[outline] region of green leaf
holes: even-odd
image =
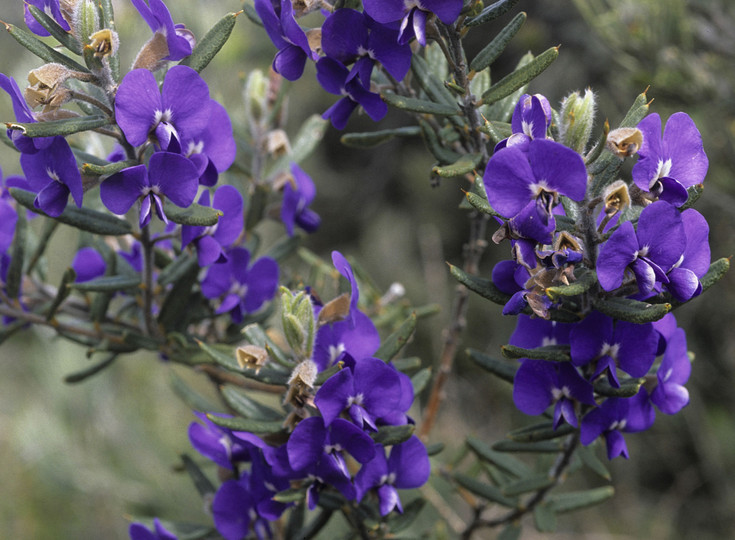
[[[193,291],[194,286],[198,283],[199,267],[193,266],[188,272],[182,275],[173,285],[166,295],[157,318],[157,322],[162,327],[165,334],[173,332],[184,332],[190,320],[190,316],[192,313],[192,307],[198,305],[197,298],[199,293]]]
[[[406,357],[392,360],[392,364],[398,371],[405,372],[421,368],[422,363],[420,357]]]
[[[483,104],[488,105],[494,103],[518,90],[540,74],[554,62],[558,56],[558,47],[553,47],[548,49],[535,58],[530,62],[519,68],[496,83],[489,90],[483,94],[482,98]]]
[[[522,528],[520,524],[516,523],[511,523],[504,528],[500,533],[497,538],[497,540],[519,540],[521,536]]]
[[[593,304],[596,309],[604,314],[616,319],[640,324],[657,321],[666,315],[672,309],[672,305],[668,303],[658,304],[651,304],[627,298],[613,297],[606,299],[598,298],[593,300]]]
[[[554,362],[564,362],[571,361],[570,352],[570,347],[567,345],[552,345],[544,346],[532,349],[527,349],[511,345],[505,345],[500,348],[504,356],[509,359],[516,359],[525,358],[549,361]]]
[[[82,164],[81,169],[82,173],[86,175],[107,176],[114,174],[124,169],[138,165],[137,160],[124,160],[119,162],[107,163],[104,165],[98,165],[100,164],[86,162]]]
[[[75,54],[81,55],[82,51],[82,45],[71,33],[64,29],[51,17],[34,5],[26,4],[29,11],[39,24],[44,28],[62,45]]]
[[[235,387],[230,385],[225,385],[221,390],[222,396],[227,404],[236,412],[243,417],[254,420],[265,421],[277,421],[281,422],[284,415],[252,399],[243,392]]]
[[[408,341],[415,331],[417,319],[414,311],[399,327],[399,328],[385,339],[379,348],[375,353],[374,356],[387,362],[394,358]]]
[[[473,477],[460,473],[456,473],[452,476],[458,484],[472,493],[484,499],[508,508],[515,508],[518,503],[517,499],[506,496],[500,489],[495,486],[480,481]]]
[[[507,440],[502,440],[492,444],[492,449],[500,452],[517,453],[558,453],[563,450],[563,445],[557,441],[543,441],[524,443]]]
[[[300,234],[295,234],[292,236],[284,236],[271,246],[269,248],[264,254],[264,255],[272,258],[279,262],[282,261],[294,253],[301,245],[303,238]]]
[[[181,457],[184,467],[192,480],[200,496],[204,498],[205,497],[213,495],[217,490],[215,486],[203,472],[199,466],[186,454],[182,454]]]
[[[458,281],[470,290],[491,301],[500,305],[504,305],[510,300],[511,296],[499,290],[491,280],[482,278],[468,274],[458,267],[453,265],[449,264],[451,275]]]
[[[306,526],[293,536],[289,536],[286,538],[296,538],[305,540],[309,540],[317,537],[321,530],[326,526],[334,512],[332,509],[325,508],[321,508],[320,512],[312,519],[309,522]],[[320,503],[322,502],[322,498],[320,495]]]
[[[411,70],[419,85],[430,99],[437,103],[443,103],[450,106],[457,106],[456,98],[452,94],[435,76],[426,60],[420,55],[416,54],[412,56],[411,65]]]
[[[46,320],[49,321],[55,316],[56,312],[63,302],[68,296],[70,292],[69,284],[74,282],[76,278],[76,273],[73,268],[69,268],[63,273],[62,280],[57,290],[57,293],[53,301],[46,314]]]
[[[557,520],[556,513],[550,504],[544,502],[535,506],[533,511],[534,523],[537,530],[542,533],[552,533],[556,531],[557,525]]]
[[[434,166],[432,171],[442,177],[450,177],[463,176],[473,172],[482,159],[482,154],[476,153],[478,154],[464,154],[460,159],[453,163],[445,166]]]
[[[546,472],[524,477],[512,483],[503,486],[502,490],[505,495],[510,497],[543,490],[548,488],[556,483],[556,479],[549,476]]]
[[[503,28],[473,59],[470,63],[470,69],[477,72],[481,71],[492,64],[506,48],[510,41],[520,29],[527,17],[526,12],[520,12],[512,19],[510,23]]]
[[[437,442],[439,443],[434,443],[426,446],[427,453],[430,457],[433,456],[437,455],[442,452],[445,448],[445,444],[441,442]]]
[[[82,230],[101,235],[124,235],[132,233],[132,227],[128,222],[115,217],[109,214],[100,212],[85,208],[77,208],[73,206],[68,206],[60,216],[53,218],[60,222]],[[34,201],[37,194],[17,188],[8,188],[11,195],[22,205],[39,214],[46,215],[34,206]]]
[[[678,210],[683,211],[694,206],[695,203],[697,202],[704,192],[704,184],[696,184],[687,188],[688,196],[687,200]]]
[[[119,354],[115,353],[109,354],[101,361],[83,369],[69,374],[64,377],[64,382],[68,384],[74,384],[82,382],[109,367],[118,358]]]
[[[415,425],[410,424],[409,424],[395,426],[391,425],[380,426],[377,432],[371,432],[370,435],[376,443],[382,444],[384,446],[396,445],[406,441],[412,436],[415,430]]]
[[[513,384],[515,375],[518,368],[518,364],[514,362],[513,363],[498,359],[496,359],[480,351],[473,349],[468,349],[467,352],[471,359],[479,366],[502,379]]]
[[[231,418],[218,416],[213,414],[207,414],[207,418],[217,425],[236,431],[243,431],[251,433],[258,433],[269,434],[281,432],[283,429],[281,422],[269,421],[261,421],[236,417]]]
[[[300,163],[310,155],[316,148],[324,136],[329,121],[322,119],[320,115],[316,114],[311,116],[303,123],[296,136],[292,141],[291,149],[291,153],[280,157],[270,166],[266,168],[266,178],[288,168],[291,162]]]
[[[447,116],[456,115],[462,112],[457,104],[441,103],[403,96],[391,93],[385,93],[380,96],[388,105],[399,109],[421,114],[442,115]]]
[[[43,122],[32,122],[28,123],[6,122],[6,128],[19,131],[24,135],[32,138],[39,137],[65,136],[76,133],[96,129],[108,125],[112,123],[112,119],[105,116],[79,116],[79,117]]]
[[[730,268],[730,258],[721,258],[712,263],[707,273],[702,277],[701,282],[704,292],[721,279]]]
[[[593,285],[597,283],[597,277],[594,271],[589,270],[581,273],[576,280],[568,285],[555,286],[546,288],[544,292],[553,302],[562,297],[578,296],[588,291]]]
[[[607,468],[598,458],[595,452],[595,445],[588,446],[581,446],[576,449],[576,453],[580,458],[583,464],[605,480],[610,481],[612,480],[611,475]]]
[[[509,439],[519,442],[531,442],[554,439],[568,435],[576,431],[576,428],[568,424],[562,424],[555,430],[553,426],[553,422],[549,421],[536,424],[517,429],[512,431],[507,435]]]
[[[481,460],[492,464],[509,474],[517,478],[528,476],[531,472],[526,464],[510,455],[499,452],[493,450],[482,441],[469,435],[466,440],[467,445],[477,456]]]
[[[601,487],[585,491],[572,492],[552,495],[548,497],[548,503],[555,512],[562,513],[578,510],[599,504],[614,496],[614,488],[610,485]]]
[[[318,374],[314,384],[318,386],[323,384],[332,376],[343,369],[345,363],[341,362],[338,362],[329,368],[320,372]]]
[[[479,211],[485,214],[492,216],[499,217],[503,217],[491,207],[486,198],[482,197],[482,196],[472,192],[465,192],[467,202],[474,208]]]
[[[414,375],[411,379],[412,384],[415,396],[418,396],[423,390],[431,379],[432,369],[429,367],[423,369]]]
[[[595,392],[603,396],[610,397],[617,397],[628,398],[636,395],[646,380],[643,378],[620,380],[620,387],[615,387],[611,385],[606,378],[602,378],[594,383],[594,388]]]
[[[90,71],[84,66],[73,60],[67,56],[42,42],[31,33],[23,29],[8,23],[4,23],[5,28],[16,41],[31,52],[43,60],[49,63],[59,63],[73,70],[86,74],[90,74]]]
[[[17,218],[11,251],[11,257],[5,278],[5,286],[8,297],[12,299],[17,299],[20,293],[26,248],[28,226],[25,212],[17,212]],[[12,194],[13,188],[10,189]]]
[[[116,275],[114,276],[105,276],[93,279],[88,281],[76,283],[71,283],[68,287],[84,292],[103,292],[122,291],[128,289],[138,288],[141,284],[140,277],[136,276]]]
[[[475,26],[492,21],[501,16],[511,9],[519,0],[499,0],[484,8],[480,14],[465,21],[465,26]]]
[[[215,24],[196,45],[193,50],[191,55],[183,59],[179,64],[188,66],[200,73],[210,62],[220,50],[229,38],[234,28],[239,13],[228,13]]]
[[[172,222],[183,225],[198,226],[206,227],[216,225],[223,212],[215,208],[207,207],[194,203],[187,208],[181,208],[172,204],[166,204],[165,209],[166,217]]]
[[[170,384],[173,391],[182,401],[186,406],[195,411],[219,411],[222,405],[215,405],[208,399],[195,390],[180,377],[176,374],[174,370],[170,370]]]
[[[390,530],[392,535],[396,534],[403,530],[407,529],[416,520],[426,504],[426,500],[422,498],[417,498],[412,500],[403,507],[403,512],[401,513],[392,512],[387,518],[388,530]]]
[[[396,137],[404,137],[402,138],[421,136],[421,129],[417,126],[407,126],[398,128],[375,131],[371,132],[351,133],[343,135],[340,139],[341,143],[348,147],[359,148],[371,148],[384,143]]]
[[[158,275],[157,281],[159,285],[166,286],[176,282],[188,273],[193,271],[193,268],[198,267],[198,263],[197,258],[194,254],[185,252],[165,266]]]
[[[209,345],[202,341],[196,340],[197,343],[201,350],[205,352],[215,363],[231,371],[240,373],[244,371],[237,362],[234,351],[229,347],[227,347],[228,352],[225,352],[213,345]]]
[[[307,487],[299,487],[297,488],[292,488],[276,493],[271,499],[282,503],[290,503],[303,501],[306,497]]]

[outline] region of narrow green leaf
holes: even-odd
[[[703,288],[703,292],[707,290],[724,276],[730,268],[730,258],[720,258],[712,263],[707,273],[700,280]]]
[[[258,26],[263,27],[263,24],[257,12],[252,4],[248,2],[244,2],[242,8],[243,6],[243,11],[249,20]]]
[[[412,56],[411,66],[411,70],[419,85],[430,99],[437,103],[443,103],[452,106],[457,106],[456,98],[452,94],[435,75],[432,71],[431,67],[421,55],[416,54]]]
[[[340,139],[341,143],[348,147],[361,148],[371,148],[377,146],[397,137],[403,137],[403,138],[420,136],[422,130],[417,126],[406,126],[398,128],[382,130],[370,132],[350,133],[343,135]]]
[[[196,255],[185,252],[165,266],[161,272],[159,273],[157,281],[159,285],[166,286],[177,281],[192,270],[198,263]]]
[[[527,64],[519,68],[496,83],[486,92],[482,96],[483,104],[488,105],[494,103],[518,90],[540,74],[554,62],[558,56],[558,47],[552,47],[542,53]]]
[[[83,369],[69,374],[64,377],[64,382],[68,384],[75,384],[84,381],[102,371],[111,365],[118,358],[119,354],[115,353],[109,354],[101,361]]]
[[[556,480],[545,473],[541,473],[525,477],[507,485],[503,486],[502,490],[505,495],[510,497],[532,492],[539,491],[548,488],[556,483]]]
[[[556,531],[557,525],[557,520],[556,513],[550,504],[544,502],[535,506],[533,511],[534,523],[537,530],[542,533],[552,533]]]
[[[237,16],[242,12],[236,13],[229,13],[219,20],[205,35],[197,44],[193,50],[191,55],[183,59],[179,64],[188,66],[200,73],[210,62],[220,50],[229,38],[234,28]]]
[[[223,212],[215,208],[204,206],[194,203],[187,208],[181,208],[172,204],[166,204],[165,209],[166,217],[172,222],[183,225],[200,226],[206,227],[216,225]]]
[[[432,171],[442,177],[450,177],[463,176],[473,172],[482,159],[482,155],[478,153],[476,154],[465,154],[458,160],[450,165],[442,166],[434,166]]]
[[[581,273],[576,280],[568,285],[555,286],[546,288],[544,292],[552,301],[555,301],[561,297],[578,296],[588,291],[597,281],[597,277],[594,271],[589,270]]]
[[[415,331],[417,319],[415,313],[412,313],[400,326],[397,330],[387,337],[375,353],[374,356],[387,362],[395,357],[409,340]]]
[[[18,298],[21,287],[23,268],[25,260],[27,236],[27,222],[25,212],[18,211],[15,228],[13,242],[11,250],[11,259],[7,271],[5,279],[5,286],[8,297],[12,299]],[[13,188],[10,189],[12,194]]]
[[[704,192],[704,184],[697,184],[687,188],[688,196],[687,200],[678,210],[683,211],[694,206],[695,203],[697,202]]]
[[[168,334],[172,332],[184,332],[191,319],[193,312],[192,307],[198,305],[197,297],[200,293],[193,291],[194,287],[198,282],[199,268],[195,266],[176,281],[166,295],[157,318],[158,324],[162,327],[164,334]]]
[[[576,453],[580,458],[583,464],[605,480],[610,481],[612,480],[611,475],[607,468],[598,458],[595,452],[596,445],[592,445],[588,446],[581,446],[576,449]]]
[[[419,357],[405,357],[407,358],[394,359],[391,363],[398,371],[405,372],[421,368],[422,362]]]
[[[292,236],[284,236],[271,246],[269,248],[264,254],[264,255],[272,258],[279,262],[282,261],[294,253],[300,247],[303,237],[299,234],[295,234]]]
[[[84,282],[72,283],[68,287],[84,292],[106,292],[121,291],[129,289],[137,288],[142,284],[139,276],[116,275],[114,276],[105,276]]]
[[[316,537],[327,524],[334,512],[333,510],[325,508],[321,508],[320,512],[314,518],[310,520],[308,524],[295,535],[291,537],[306,540],[310,540]],[[320,495],[320,504],[322,498]]]
[[[323,138],[329,121],[322,119],[320,115],[316,114],[311,116],[303,123],[296,136],[292,141],[291,149],[291,153],[278,158],[271,166],[266,168],[266,178],[288,168],[291,162],[300,163],[310,155],[315,149]]]
[[[75,54],[81,55],[82,51],[82,44],[69,32],[65,30],[51,17],[34,5],[26,4],[29,11],[39,24],[44,28],[62,45]]]
[[[417,498],[412,500],[403,507],[403,512],[401,513],[392,512],[387,519],[388,527],[392,534],[396,534],[408,528],[417,518],[425,506],[426,500],[422,498]]]
[[[473,349],[468,349],[467,352],[471,359],[477,364],[484,369],[504,380],[513,384],[515,375],[518,368],[518,363],[513,362],[513,363],[498,359],[496,359],[480,351]]]
[[[57,290],[57,293],[53,301],[46,314],[46,320],[49,321],[55,316],[56,312],[63,302],[68,296],[70,292],[69,284],[73,283],[76,278],[76,273],[73,268],[69,268],[63,273],[62,280]]]
[[[555,362],[566,362],[571,360],[570,353],[570,347],[567,345],[552,345],[544,346],[532,349],[528,349],[507,344],[501,347],[502,352],[505,357],[509,359],[518,359],[525,358],[543,360]]]
[[[42,42],[31,33],[23,29],[5,22],[5,28],[16,41],[31,52],[43,60],[49,63],[59,63],[75,71],[87,74],[90,74],[89,70],[84,66],[75,61]]]
[[[576,428],[568,424],[562,424],[555,430],[553,426],[553,422],[543,422],[514,430],[507,435],[509,439],[519,442],[531,442],[554,439],[568,435],[576,431]]]
[[[431,379],[432,369],[429,367],[423,369],[414,375],[411,379],[412,384],[415,396],[418,396],[423,390]]]
[[[448,116],[459,114],[462,112],[457,105],[453,105],[446,103],[441,103],[403,96],[391,93],[385,93],[380,96],[388,105],[399,109],[422,114],[426,114]]]
[[[501,16],[510,10],[519,0],[499,0],[484,8],[477,16],[476,16],[465,21],[465,26],[475,26],[489,22],[490,22]]]
[[[498,217],[503,217],[491,207],[486,198],[482,197],[482,196],[472,192],[465,192],[466,199],[469,204],[474,208],[479,211],[488,215]]]
[[[282,423],[273,421],[260,421],[238,417],[222,417],[212,414],[207,414],[207,418],[217,425],[236,431],[243,431],[251,433],[261,433],[266,434],[277,433],[283,430]]]
[[[276,493],[271,499],[282,503],[290,503],[299,502],[305,500],[306,496],[307,488],[305,487],[300,487],[296,488],[292,488]]]
[[[648,114],[650,101],[647,96],[645,91],[636,97],[632,106],[628,111],[618,127],[634,127]]]
[[[207,411],[211,412],[215,411],[219,412],[222,405],[216,405],[193,388],[181,377],[176,374],[174,370],[170,370],[170,384],[173,391],[189,409],[196,411]]]
[[[577,510],[599,504],[611,498],[614,494],[614,488],[610,485],[584,491],[573,492],[551,495],[547,501],[556,513],[563,513]]]
[[[520,12],[512,19],[510,23],[503,28],[473,59],[470,63],[470,69],[477,72],[481,71],[492,64],[506,48],[510,41],[520,29],[527,17],[526,12]]]
[[[243,370],[237,362],[234,352],[228,346],[228,352],[223,351],[213,345],[209,345],[197,339],[196,341],[201,350],[205,352],[215,363],[231,371],[242,372]]]
[[[118,172],[124,169],[138,165],[138,162],[134,160],[124,160],[119,162],[107,163],[104,165],[98,165],[100,164],[86,162],[82,164],[81,169],[82,173],[86,175],[103,176],[108,176]]]
[[[517,499],[506,496],[500,489],[495,486],[480,481],[473,477],[460,473],[456,473],[452,476],[458,484],[472,493],[484,499],[508,508],[515,508],[518,503]]]
[[[628,398],[636,395],[646,380],[643,378],[620,380],[620,387],[611,386],[605,377],[595,382],[594,387],[595,392],[603,396],[610,397],[617,397]]]
[[[81,116],[72,118],[42,122],[19,123],[13,122],[6,122],[6,128],[20,131],[23,135],[34,138],[39,137],[65,136],[76,133],[96,129],[111,124],[112,119],[105,116]]]
[[[182,454],[181,457],[184,467],[191,479],[200,496],[204,498],[212,495],[217,491],[215,486],[203,472],[199,466],[186,454]]]
[[[82,230],[101,235],[124,235],[132,233],[132,227],[128,222],[115,217],[109,214],[104,213],[85,208],[77,208],[73,206],[68,206],[60,216],[53,218],[60,222]],[[39,214],[46,215],[34,206],[34,201],[37,194],[17,188],[9,188],[11,195],[22,205]]]
[[[616,319],[641,324],[649,322],[653,322],[660,319],[672,309],[672,305],[668,303],[658,304],[651,304],[627,298],[613,297],[606,299],[594,299],[593,304],[596,309],[604,314]]]
[[[322,385],[332,376],[343,369],[345,363],[341,362],[338,362],[329,368],[320,372],[317,376],[315,383],[315,385]]]
[[[227,404],[240,415],[249,419],[263,421],[277,421],[281,422],[283,419],[283,415],[270,407],[266,406],[251,398],[234,386],[227,385],[221,388],[222,395]]]
[[[409,424],[395,426],[389,425],[379,427],[377,432],[371,432],[370,435],[376,443],[382,444],[384,446],[389,446],[399,444],[409,439],[413,434],[415,430],[415,425],[410,424]]]
[[[433,127],[422,118],[418,119],[423,139],[427,148],[440,164],[448,164],[456,162],[462,155],[450,149],[445,147],[439,139],[439,137]]]
[[[153,351],[157,351],[161,348],[162,344],[160,341],[152,337],[130,330],[126,330],[123,334],[123,338],[125,343],[135,347],[136,350],[143,349]]]
[[[517,453],[558,453],[563,450],[563,445],[557,441],[543,441],[524,443],[507,440],[502,440],[493,444],[492,449],[500,452]]]
[[[492,464],[518,479],[527,476],[532,472],[526,464],[510,455],[499,452],[493,450],[482,441],[469,435],[466,440],[467,445],[477,456],[481,460]]]
[[[519,523],[511,523],[504,528],[500,533],[497,538],[497,540],[519,540],[521,536],[522,528]]]
[[[436,443],[434,443],[426,446],[427,453],[430,457],[433,456],[437,455],[442,452],[445,448],[445,444],[440,442]]]
[[[500,305],[504,305],[510,300],[511,296],[499,290],[491,280],[474,276],[468,274],[458,267],[453,265],[449,264],[451,275],[458,281],[470,290],[491,301]]]

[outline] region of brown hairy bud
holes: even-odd
[[[616,129],[610,132],[607,137],[606,146],[612,153],[621,158],[629,157],[637,153],[641,146],[643,141],[643,135],[641,131],[636,128],[625,127]]]

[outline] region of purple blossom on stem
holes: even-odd
[[[168,54],[164,59],[172,61],[178,61],[191,54],[193,49],[194,41],[192,34],[180,24],[175,25],[168,9],[162,0],[131,0],[134,6],[149,26],[153,32],[162,34],[166,39],[168,50]]]
[[[445,25],[451,25],[457,18],[462,10],[463,0],[364,0],[363,5],[366,13],[378,22],[385,24],[400,21],[400,29],[398,40],[399,44],[407,44],[414,36],[422,46],[426,46],[426,20],[433,12]]]
[[[152,532],[146,527],[139,523],[132,523],[129,528],[129,535],[131,540],[177,540],[177,536],[165,529],[158,518],[154,518],[153,525],[154,523],[154,528]]]
[[[629,454],[622,432],[636,432],[649,428],[653,420],[650,414],[652,410],[646,406],[645,395],[640,393],[632,398],[608,398],[598,407],[592,410],[583,417],[580,430],[580,442],[586,446],[590,444],[600,436],[604,436],[606,442],[608,459],[611,460],[621,455],[628,460]]]
[[[70,31],[70,26],[62,14],[59,0],[25,0],[24,5],[24,19],[27,26],[33,33],[39,36],[46,37],[50,35],[46,29],[39,23],[31,13],[29,9],[30,4],[34,6],[45,13],[61,26],[65,31]]]
[[[689,394],[684,385],[688,380],[691,373],[691,363],[687,350],[686,336],[684,330],[676,327],[666,339],[666,349],[662,360],[657,372],[657,384],[651,394],[651,401],[665,414],[675,414],[689,403]]]
[[[36,122],[35,116],[25,100],[23,95],[16,82],[13,78],[0,73],[0,87],[10,96],[15,117],[17,122],[28,123],[32,123]],[[54,137],[41,137],[33,138],[25,136],[20,130],[7,129],[8,136],[13,142],[17,149],[23,153],[34,153],[41,149],[49,146],[53,141]]]
[[[210,114],[206,128],[198,134],[189,134],[190,137],[182,142],[182,153],[194,162],[199,172],[199,181],[201,185],[210,187],[216,184],[219,174],[227,170],[234,161],[237,151],[230,119],[225,108],[214,100],[210,100],[209,110]]]
[[[517,146],[523,150],[527,149],[529,140],[538,139],[545,139],[548,128],[552,120],[551,107],[547,98],[539,94],[532,95],[524,94],[517,103],[512,116],[511,123],[512,135],[495,145],[494,153],[508,146]]]
[[[106,264],[104,259],[100,253],[95,249],[91,247],[84,247],[77,252],[72,262],[72,267],[76,274],[76,282],[86,282],[101,276],[105,274],[106,270]]]
[[[283,200],[281,211],[281,218],[289,236],[293,236],[295,225],[310,233],[318,229],[321,222],[320,217],[309,207],[316,195],[316,189],[312,179],[295,163],[291,163],[291,170],[293,182],[289,181],[284,185]]]
[[[708,238],[709,232],[709,227],[704,217],[694,209],[690,208],[681,213],[681,217],[686,238],[686,246],[681,257],[667,274],[669,282],[666,286],[674,298],[683,302],[702,293],[702,285],[700,280],[709,269],[711,256]]]
[[[0,198],[0,254],[6,253],[11,245],[15,234],[15,228],[18,218],[17,211],[13,204],[4,198]]]
[[[221,467],[232,470],[234,462],[249,461],[251,456],[252,445],[232,435],[230,431],[216,425],[204,414],[194,411],[194,413],[204,424],[193,422],[189,425],[188,434],[191,445],[201,454]]]

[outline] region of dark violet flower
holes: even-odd
[[[558,363],[541,360],[534,360],[524,359],[516,372],[513,389],[513,397],[516,407],[523,412],[530,415],[538,415],[544,412],[551,404],[555,404],[553,417],[555,430],[564,421],[573,426],[577,427],[576,402],[596,406],[594,398],[592,385],[582,377],[574,366],[567,362]]]
[[[151,156],[148,166],[142,165],[127,168],[106,178],[100,186],[100,197],[105,206],[115,214],[125,214],[137,200],[141,200],[139,224],[143,227],[149,224],[154,208],[158,218],[168,224],[163,205],[164,196],[179,207],[186,208],[194,202],[198,186],[198,173],[192,162],[181,155],[169,152],[156,152]]]
[[[59,216],[65,208],[70,194],[77,207],[82,207],[83,190],[81,176],[73,153],[63,136],[53,137],[51,144],[33,154],[22,153],[20,160],[21,165],[30,188],[37,193],[34,206],[53,218]]]
[[[624,321],[616,321],[601,313],[595,311],[573,326],[570,333],[571,357],[574,365],[580,367],[585,366],[591,362],[596,362],[596,368],[591,380],[606,372],[611,385],[619,387],[616,369],[619,368],[632,377],[642,377],[647,374],[655,359],[659,340],[659,336],[651,323],[637,324]]]
[[[194,245],[197,251],[199,265],[203,267],[208,266],[216,262],[224,262],[226,258],[224,249],[230,246],[240,235],[243,229],[243,199],[238,190],[232,186],[222,185],[215,193],[211,206],[223,212],[215,225],[210,227],[183,225],[181,230],[182,248],[190,244]],[[205,190],[200,197],[198,204],[208,207],[210,206],[210,192]]]
[[[241,439],[233,436],[231,432],[215,424],[203,413],[193,412],[204,424],[193,422],[189,425],[188,434],[190,442],[197,451],[221,467],[232,470],[234,462],[250,461],[253,445]]]
[[[674,113],[668,120],[662,138],[661,131],[661,119],[656,112],[645,117],[637,126],[643,135],[643,141],[638,153],[640,157],[632,172],[633,180],[638,187],[655,195],[659,198],[680,207],[687,199],[687,188],[703,182],[708,168],[708,159],[704,151],[701,136],[693,121],[685,112]]]
[[[526,149],[529,141],[535,139],[545,139],[547,131],[552,119],[551,107],[546,97],[539,94],[532,95],[524,94],[518,102],[514,110],[511,121],[512,135],[508,138],[501,141],[496,145],[494,151],[497,152],[507,146],[519,146],[522,150]]]
[[[280,0],[280,8],[277,12],[271,0],[255,0],[255,8],[271,40],[278,50],[273,62],[273,69],[285,78],[292,81],[297,80],[303,73],[307,58],[316,61],[319,56],[311,49],[307,35],[294,19],[293,8],[291,0]]]
[[[18,218],[17,211],[13,204],[4,198],[0,198],[0,254],[3,254],[7,252],[13,240],[15,232],[15,228]]]
[[[209,187],[216,185],[219,174],[227,170],[233,164],[236,154],[236,145],[230,120],[226,110],[223,106],[214,100],[210,100],[209,108],[210,112],[209,120],[205,129],[197,135],[191,134],[191,138],[183,141],[182,148],[183,154],[193,161],[197,167],[200,176],[199,183]]]
[[[207,84],[196,71],[187,66],[177,65],[168,70],[160,92],[154,74],[146,69],[135,69],[126,74],[119,87],[115,99],[115,118],[129,143],[134,146],[139,146],[146,142],[150,134],[162,150],[180,151],[182,142],[192,140],[197,141],[209,124],[211,112],[211,101]]]
[[[625,441],[621,432],[636,432],[649,428],[653,420],[650,416],[651,409],[646,406],[645,395],[640,393],[632,398],[608,398],[598,407],[594,409],[584,416],[581,423],[580,436],[580,442],[586,446],[590,444],[600,436],[604,436],[606,441],[608,459],[611,460],[621,455],[628,460],[629,455]]]
[[[238,324],[242,322],[245,314],[255,312],[274,295],[278,284],[278,266],[275,260],[268,257],[262,257],[249,267],[250,259],[250,253],[246,248],[234,247],[227,252],[228,260],[223,263],[215,264],[210,267],[201,285],[202,294],[209,299],[223,298],[215,313],[221,314],[229,312],[234,323]]]
[[[295,163],[291,163],[291,170],[293,182],[289,181],[284,185],[283,200],[281,211],[281,218],[290,237],[293,235],[295,225],[310,233],[315,231],[319,227],[321,219],[309,206],[317,193],[312,179]]]
[[[389,415],[398,407],[402,392],[401,382],[395,369],[378,358],[364,358],[355,362],[354,367],[343,369],[328,379],[317,392],[314,401],[327,426],[345,410],[358,427],[377,430],[376,419]]]
[[[688,380],[691,372],[691,363],[687,350],[686,336],[684,330],[677,327],[667,338],[666,349],[660,366],[657,372],[657,384],[651,394],[651,400],[664,414],[675,414],[689,403],[689,394],[684,385]]]
[[[402,513],[402,508],[397,489],[411,489],[420,487],[429,479],[431,468],[426,448],[415,435],[404,442],[391,447],[390,455],[386,460],[385,449],[379,444],[375,444],[375,457],[361,468],[355,478],[358,501],[362,499],[369,491],[374,490],[378,497],[380,512],[383,517],[395,509]]]
[[[701,293],[702,287],[700,280],[709,269],[711,256],[708,238],[709,228],[705,218],[695,210],[690,208],[681,213],[681,217],[686,237],[686,246],[680,260],[675,263],[673,267],[667,274],[669,281],[666,287],[675,299],[683,302]]]
[[[28,123],[36,122],[35,116],[25,100],[23,95],[16,82],[13,78],[0,73],[0,88],[7,92],[11,98],[13,109],[17,122]],[[24,153],[35,153],[40,149],[49,146],[53,141],[54,137],[39,137],[33,138],[23,135],[20,130],[7,129],[7,134],[18,150]]]
[[[509,343],[515,346],[529,349],[546,346],[569,344],[569,333],[575,325],[547,320],[522,314],[520,314],[514,331],[510,338]]]
[[[397,21],[401,21],[398,42],[402,44],[408,43],[414,36],[422,46],[426,46],[426,34],[425,27],[427,18],[433,13],[446,25],[451,25],[457,18],[463,7],[463,0],[363,0],[365,12],[378,22],[383,24]]]
[[[131,540],[177,540],[177,536],[165,529],[158,518],[154,518],[153,525],[154,523],[154,528],[152,532],[146,527],[139,523],[132,523],[129,528],[129,535]]]
[[[637,232],[631,222],[624,222],[620,226],[602,246],[597,261],[597,273],[600,284],[606,291],[615,290],[623,284],[626,272],[630,269],[635,277],[641,294],[646,295],[652,291],[656,282],[669,283],[666,273],[680,260],[686,246],[686,235],[681,215],[675,207],[664,201],[658,201],[643,209],[638,221]]]
[[[321,57],[317,63],[317,78],[322,87],[329,93],[345,96],[323,113],[322,118],[330,119],[335,129],[344,129],[351,114],[358,106],[362,106],[370,118],[376,122],[382,119],[387,113],[387,104],[381,99],[379,94],[373,93],[366,87],[357,70],[350,71],[341,63],[328,57]]]
[[[494,154],[488,162],[483,179],[489,202],[494,209],[504,216],[511,218],[509,222],[510,228],[519,236],[536,240],[541,243],[550,243],[555,226],[553,208],[559,203],[559,195],[564,195],[575,201],[584,199],[587,181],[587,174],[583,159],[576,152],[554,141],[543,139],[535,139],[528,142],[527,152],[516,146],[507,147]]]
[[[165,38],[168,49],[168,53],[164,59],[174,61],[180,60],[192,53],[194,40],[192,34],[181,25],[174,25],[170,12],[162,0],[139,0],[131,0],[134,6],[149,26],[153,32],[162,34]]]
[[[29,5],[32,5],[45,13],[61,26],[65,31],[70,31],[70,26],[62,14],[59,0],[25,0],[24,5],[24,16],[25,22],[29,29],[37,35],[45,37],[50,35],[46,29],[34,18],[29,9]]]
[[[77,252],[72,262],[72,267],[76,274],[76,282],[86,282],[101,276],[105,274],[106,270],[106,264],[104,259],[100,253],[95,249],[91,247],[84,247]]]

